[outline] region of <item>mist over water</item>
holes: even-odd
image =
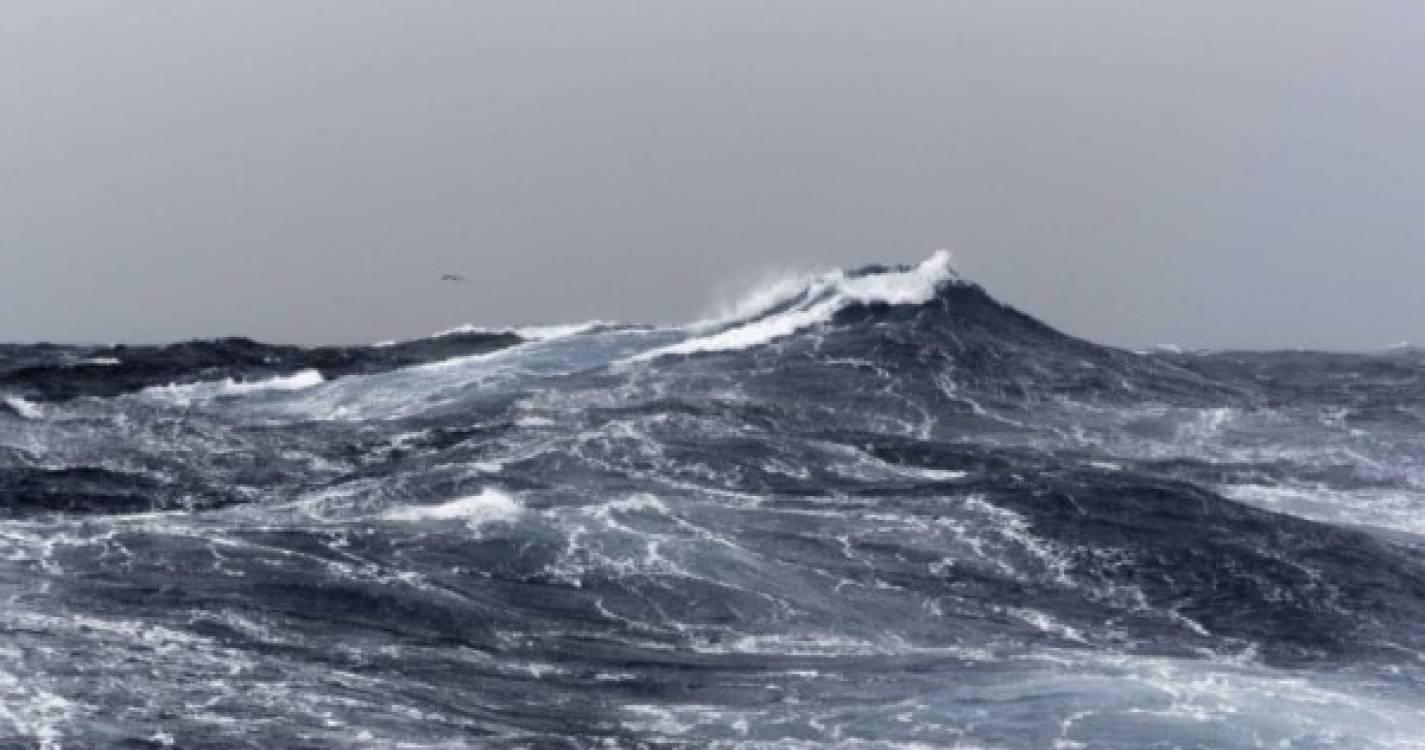
[[[146,347],[0,345],[0,744],[47,747],[532,747],[1425,748],[1425,354],[1407,347],[1379,354],[1130,352],[1071,337],[995,299],[937,254],[919,264],[811,274],[756,291],[722,315],[678,328],[605,323],[501,331],[472,326],[419,340],[360,347],[299,348],[232,339]]]

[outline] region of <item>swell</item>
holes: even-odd
[[[324,347],[307,348],[261,343],[242,338],[193,341],[163,346],[126,346],[0,345],[0,392],[39,402],[60,402],[82,397],[106,398],[156,387],[228,380],[245,382],[272,379],[307,370],[317,370],[326,379],[380,372],[493,351],[520,343],[523,339],[513,333],[458,332],[382,346]]]
[[[760,295],[730,318],[682,328],[580,327],[520,336],[472,330],[391,346],[301,349],[228,340],[159,347],[6,347],[0,449],[0,742],[180,746],[848,746],[1141,747],[1147,737],[1165,747],[1417,747],[1425,612],[1425,475],[1419,354],[1134,353],[1075,338],[1003,304],[935,259],[922,265],[825,274]]]

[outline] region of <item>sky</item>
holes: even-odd
[[[600,319],[660,323],[699,319],[758,282],[789,271],[918,261],[945,247],[963,272],[1003,300],[1079,336],[1125,346],[1376,348],[1425,339],[1425,9],[1420,2],[1017,2],[778,0],[687,2],[266,0],[8,0],[0,17],[0,341],[148,342],[238,334],[297,343],[350,343],[414,337],[466,323],[500,326]]]

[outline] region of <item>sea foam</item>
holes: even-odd
[[[306,369],[290,375],[255,381],[240,381],[230,378],[219,381],[211,381],[150,387],[140,391],[141,395],[185,406],[197,401],[223,397],[233,397],[265,392],[286,392],[302,390],[320,385],[327,381],[317,369]]]
[[[383,517],[389,520],[413,522],[427,520],[462,520],[472,527],[477,527],[488,523],[514,520],[521,512],[521,507],[517,500],[502,491],[487,488],[477,495],[458,499],[437,505],[404,507],[387,512]]]
[[[40,406],[27,400],[17,396],[6,396],[0,400],[16,414],[24,419],[31,420],[38,420],[44,418],[44,412]]]
[[[593,320],[580,323],[500,328],[485,327],[467,324],[435,333],[427,338],[439,338],[447,336],[466,334],[501,335],[506,334],[513,334],[527,341],[546,341],[586,333],[599,328],[617,324],[601,320]],[[387,346],[392,342],[384,342]]]
[[[912,268],[856,275],[835,271],[808,278],[798,285],[781,281],[753,292],[744,303],[734,306],[740,318],[722,323],[702,323],[691,328],[695,332],[712,328],[721,330],[640,354],[634,360],[646,360],[666,355],[739,350],[764,344],[827,321],[840,311],[855,304],[917,305],[930,301],[942,285],[959,279],[948,251],[940,250],[919,265]]]

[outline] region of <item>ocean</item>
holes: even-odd
[[[997,300],[938,254],[918,265],[825,272],[759,291],[727,316],[674,328],[605,323],[507,331],[467,327],[423,339],[370,346],[306,348],[227,339],[160,346],[0,345],[0,747],[79,748],[668,748],[1425,748],[1425,352],[1407,347],[1378,353],[1125,351],[1069,336]]]

